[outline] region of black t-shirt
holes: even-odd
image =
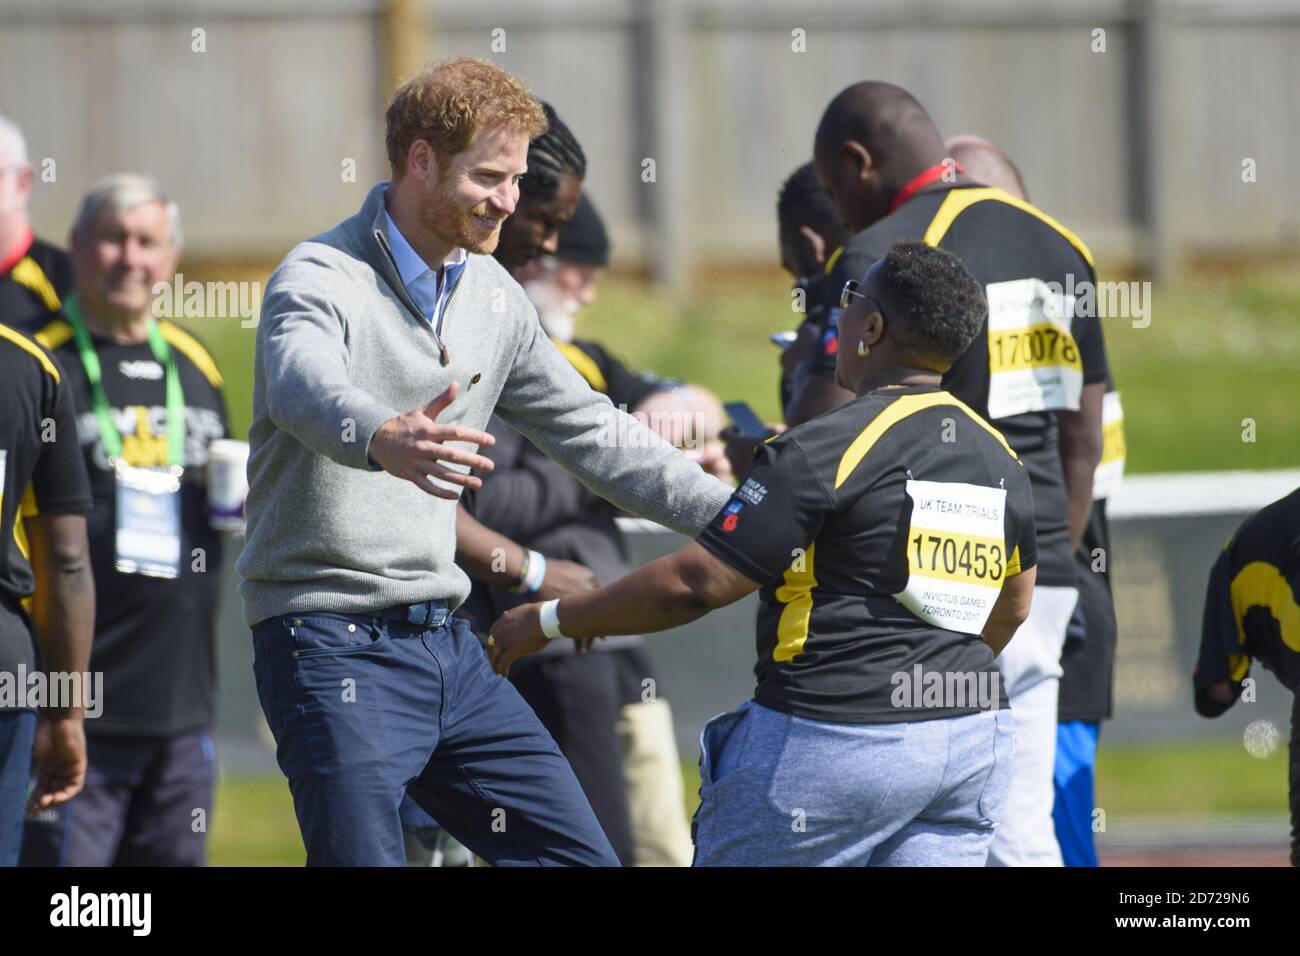
[[[34,590],[34,580],[22,517],[38,514],[81,514],[91,510],[90,491],[78,444],[74,412],[67,376],[57,359],[30,338],[6,326],[0,325],[0,472],[0,672],[16,676],[20,664],[30,672],[37,666],[37,656],[25,603]],[[0,699],[0,711],[15,708]]]
[[[1296,630],[1300,617],[1300,488],[1249,517],[1224,547],[1211,571],[1204,610],[1201,644],[1194,680],[1196,710],[1206,716],[1216,716],[1231,706],[1211,701],[1203,691],[1212,684],[1228,679],[1235,699],[1254,659],[1276,676],[1283,686],[1300,693],[1300,633]]]
[[[61,307],[62,299],[68,295],[73,285],[73,275],[70,259],[65,252],[38,239],[34,239],[25,254],[7,271],[0,275],[0,322],[31,334],[51,318]]]
[[[817,720],[852,723],[883,723],[951,717],[1006,705],[992,651],[978,635],[1005,578],[1036,564],[1032,492],[1024,467],[998,433],[950,395],[934,386],[881,389],[823,414],[764,443],[742,485],[697,540],[701,545],[762,587],[757,625],[756,701],[768,707]],[[980,685],[982,700],[972,688],[963,707],[949,694],[937,703],[921,689],[932,686],[931,673],[947,684],[964,679]]]
[[[1291,863],[1300,867],[1300,488],[1249,517],[1227,544],[1211,570],[1204,609],[1201,643],[1193,681],[1195,710],[1204,717],[1217,717],[1231,706],[1212,699],[1207,692],[1209,686],[1228,680],[1233,703],[1239,698],[1254,659],[1296,695],[1292,710],[1290,787]]]
[[[1043,310],[1083,283],[1095,281],[1090,254],[1076,236],[1033,207],[999,190],[974,184],[956,184],[921,192],[883,219],[852,238],[834,264],[827,289],[831,324],[838,313],[840,291],[847,279],[858,279],[900,239],[921,240],[957,254],[985,287],[990,299],[990,321],[998,321],[998,330],[990,337],[989,324],[943,378],[944,387],[997,427],[1024,462],[1033,483],[1039,551],[1038,584],[1075,587],[1078,577],[1069,540],[1066,492],[1053,411],[1063,407],[1062,398],[1080,387],[1106,380],[1106,355],[1097,316],[1066,316],[1058,326],[1045,320]],[[1042,400],[1044,409],[1003,415],[998,409],[1024,406]],[[809,373],[834,376],[833,353]],[[1046,302],[1036,281],[1056,284]]]
[[[86,725],[93,732],[166,736],[210,725],[213,711],[215,622],[222,564],[222,539],[208,523],[206,474],[210,442],[230,435],[218,371],[206,349],[188,333],[166,320],[159,325],[175,356],[185,404],[184,471],[181,482],[181,568],[175,580],[121,573],[115,569],[116,480],[107,460],[93,406],[91,390],[68,323],[60,318],[44,327],[37,338],[49,345],[65,367],[77,411],[77,423],[95,504],[88,518],[92,563],[96,584],[96,628],[90,668],[104,673],[103,715]],[[93,336],[104,379],[103,386],[122,439],[125,463],[146,468],[168,464],[165,374],[147,343],[124,345]]]

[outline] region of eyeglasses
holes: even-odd
[[[858,291],[860,280],[846,280],[841,293],[840,305],[841,309],[847,310],[852,304],[852,299],[856,297],[866,299],[868,294]]]

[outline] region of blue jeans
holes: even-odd
[[[1054,798],[1053,815],[1055,831],[1065,867],[1097,867],[1098,863],[1093,836],[1094,780],[1100,721],[1071,721],[1058,724],[1054,771]]]
[[[28,711],[0,712],[0,867],[15,867],[18,862],[29,782],[31,778],[32,753],[36,721],[35,713]]]
[[[696,847],[695,866],[984,866],[996,824],[1000,823],[1012,777],[1014,727],[1010,710],[987,711],[962,717],[889,724],[852,724],[815,721],[772,710],[751,701],[707,723],[701,734],[701,804],[693,824]]]
[[[461,843],[493,865],[618,865],[569,765],[548,733],[509,682],[493,673],[481,646],[465,621],[441,616],[427,626],[379,616],[312,612],[267,619],[253,628],[258,696],[276,742],[278,763],[288,779],[309,865],[402,865],[404,854],[399,805],[407,793]]]

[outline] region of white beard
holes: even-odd
[[[537,311],[540,322],[544,330],[551,338],[565,342],[572,341],[575,331],[575,316],[582,306],[576,299],[570,298],[561,299],[544,279],[526,281],[522,287]]]

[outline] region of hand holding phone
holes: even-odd
[[[763,441],[772,433],[772,429],[767,426],[757,415],[748,403],[741,401],[724,403],[724,409],[740,433],[744,437],[757,441]]]

